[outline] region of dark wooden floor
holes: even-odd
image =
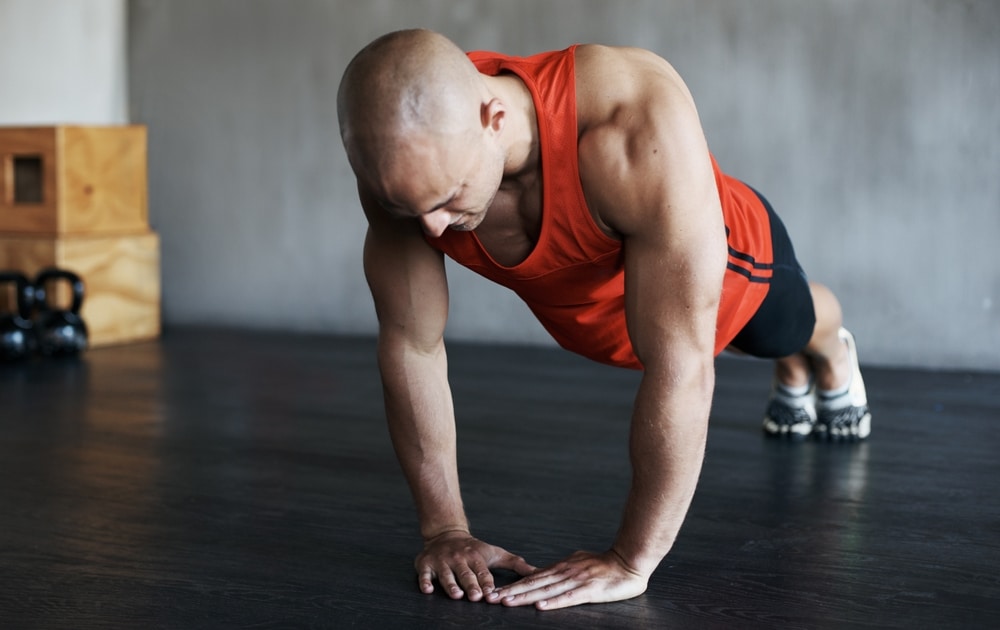
[[[758,422],[770,378],[766,363],[722,358],[702,482],[679,540],[642,597],[621,603],[542,613],[419,594],[411,563],[419,545],[411,503],[384,430],[372,340],[173,328],[159,342],[90,351],[80,362],[39,361],[0,368],[0,622],[2,628],[474,628],[995,628],[1000,614],[1000,429],[1000,375],[867,369],[875,422],[872,440],[864,445],[784,444],[763,439]],[[605,549],[615,531],[628,480],[625,437],[637,374],[595,365],[557,350],[453,345],[449,356],[459,418],[460,462],[468,512],[479,535],[545,565],[579,548]]]

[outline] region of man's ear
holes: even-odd
[[[489,129],[498,134],[504,127],[506,120],[506,106],[497,98],[493,98],[488,101],[481,104],[481,123],[484,130]]]

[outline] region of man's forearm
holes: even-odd
[[[714,368],[710,363],[692,368],[681,378],[664,378],[647,369],[637,394],[630,437],[630,450],[633,472],[632,484],[620,528],[613,548],[631,568],[648,577],[670,549],[681,527],[695,490],[703,461],[708,420],[714,383]]]
[[[447,377],[447,362],[443,343],[429,351],[422,351],[384,337],[379,342],[379,364],[382,377],[388,427],[395,451],[412,493],[420,522],[421,533],[426,540],[449,530],[469,529],[462,503],[457,471],[456,436],[453,405]]]

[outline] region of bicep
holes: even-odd
[[[625,237],[626,311],[629,332],[635,352],[644,365],[651,366],[666,353],[675,356],[686,351],[707,357],[714,355],[716,321],[725,264],[724,227],[710,216],[717,211],[718,199],[706,194],[689,198],[689,207],[671,207],[672,212],[687,215],[664,222],[651,222],[647,229]]]
[[[361,191],[362,204],[369,219],[369,226],[364,245],[364,271],[374,302],[382,340],[398,340],[419,348],[430,350],[441,343],[448,313],[448,292],[443,255],[428,244],[416,224],[388,217],[372,198]]]
[[[615,223],[624,238],[626,279],[626,315],[634,349],[643,364],[648,366],[666,356],[714,356],[716,320],[726,262],[725,226],[710,155],[693,107],[684,102],[677,106],[675,113],[646,128],[628,143],[629,167],[615,183],[620,187],[617,197],[625,200]]]

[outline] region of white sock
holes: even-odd
[[[849,406],[851,403],[851,399],[849,393],[851,383],[853,378],[853,373],[844,385],[832,390],[818,390],[818,396],[820,404],[826,408],[833,409],[837,409]]]
[[[812,385],[808,384],[800,386],[788,386],[780,383],[776,383],[775,390],[775,398],[788,405],[794,407],[798,407],[803,406],[805,398],[810,391]]]

